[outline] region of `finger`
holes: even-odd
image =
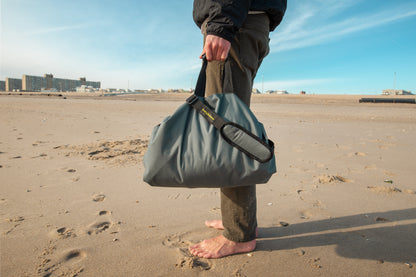
[[[215,60],[220,61],[221,59],[222,53],[222,49],[221,48],[217,49],[217,50],[215,54]]]
[[[227,42],[223,47],[220,59],[222,60],[220,61],[225,61],[227,58],[231,47],[230,43]]]
[[[225,61],[227,59],[228,55],[228,50],[223,50],[225,51],[222,51],[220,58],[221,61]]]
[[[203,48],[205,49],[206,58],[208,61],[212,61],[213,57],[213,55],[212,51],[210,47]]]
[[[220,60],[222,54],[223,48],[222,50],[222,45],[217,41],[214,47],[215,51],[213,56],[215,57],[214,59],[218,61]]]

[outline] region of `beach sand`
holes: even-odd
[[[258,185],[257,190],[259,234],[256,251],[215,260],[190,257],[186,247],[203,239],[219,235],[220,231],[204,227],[204,220],[220,218],[219,189],[152,188],[141,180],[144,170],[142,160],[152,128],[173,112],[190,95],[132,95],[108,97],[97,97],[75,94],[26,96],[22,95],[0,95],[0,186],[1,276],[416,276],[416,105],[358,103],[359,96],[275,95],[253,95],[252,110],[265,126],[269,136],[277,145],[276,152],[278,173],[273,176],[268,184]]]

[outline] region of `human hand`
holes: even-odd
[[[205,53],[207,61],[211,61],[215,60],[220,61],[224,61],[227,59],[229,51],[231,47],[231,43],[229,41],[218,36],[212,35],[207,35],[206,38],[205,43],[202,54],[201,53],[200,59]]]

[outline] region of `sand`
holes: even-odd
[[[204,220],[221,218],[218,189],[153,188],[142,181],[143,167],[142,160],[152,128],[180,106],[188,94],[97,97],[76,94],[50,95],[22,95],[0,95],[0,194],[1,276],[416,276],[416,105],[358,103],[359,96],[261,95],[253,97],[252,109],[266,127],[269,137],[275,140],[278,171],[267,184],[258,186],[258,212],[259,236],[256,251],[215,260],[191,257],[186,250],[188,246],[221,233],[204,226]]]

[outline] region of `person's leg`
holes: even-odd
[[[225,62],[214,61],[208,63],[207,72],[206,96],[217,93],[225,93],[232,92],[237,94],[243,102],[249,105],[253,81],[262,60],[268,54],[268,20],[266,15],[250,16],[233,41],[228,60]],[[256,185],[240,187],[221,189],[221,201],[222,221],[206,222],[207,226],[219,229],[224,228],[223,235],[202,242],[190,247],[191,254],[206,258],[217,258],[238,253],[249,252],[255,249],[256,243],[255,239],[256,235],[257,222],[256,215]],[[232,80],[228,81],[224,73],[229,74],[227,70],[231,70]]]
[[[221,211],[224,230],[223,235],[228,239],[235,242],[246,242],[255,240],[256,236],[257,221],[256,212],[257,208],[256,199],[256,185],[246,186],[231,188],[221,188]]]

